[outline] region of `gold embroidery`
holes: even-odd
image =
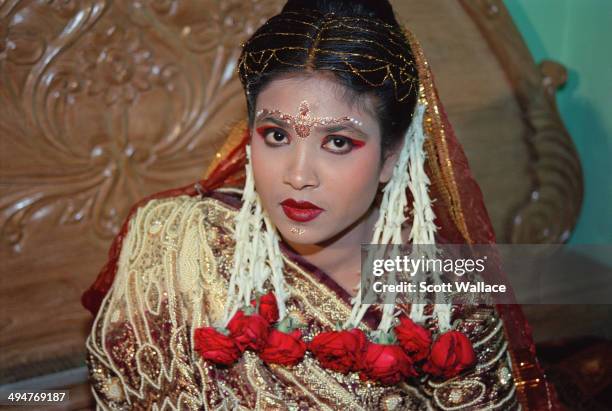
[[[515,386],[511,384],[510,365],[501,324],[493,308],[485,308],[463,312],[459,327],[474,342],[479,366],[465,374],[448,381],[426,380],[424,385],[411,381],[390,387],[362,382],[356,373],[345,375],[323,369],[309,353],[303,362],[293,367],[267,366],[254,354],[249,352],[233,367],[220,369],[205,362],[193,350],[193,329],[209,324],[214,315],[207,310],[221,310],[234,247],[231,235],[237,210],[213,198],[200,199],[183,196],[164,200],[153,200],[136,213],[126,238],[127,251],[136,251],[137,257],[122,252],[116,282],[104,302],[87,341],[88,359],[95,396],[100,403],[119,408],[141,407],[146,409],[169,408],[197,409],[205,404],[208,409],[286,409],[290,408],[331,409],[415,409],[467,407],[484,405],[504,409],[516,406]],[[310,328],[307,334],[331,327],[349,316],[350,306],[312,275],[284,256],[290,295],[288,308],[302,313]],[[151,235],[149,230],[155,221],[165,221],[158,235]],[[189,269],[196,270],[191,274],[185,273]],[[180,275],[192,275],[182,280]],[[109,390],[110,382],[117,386]]]
[[[435,177],[437,172],[434,168],[440,165],[441,171],[442,183],[438,182],[439,186],[443,191],[448,190],[448,194],[444,194],[453,220],[462,235],[468,243],[472,243],[471,237],[467,228],[462,208],[461,201],[453,170],[451,161],[449,156],[443,121],[437,103],[438,99],[428,65],[419,43],[411,32],[405,29],[405,34],[409,42],[415,58],[419,76],[419,81],[424,93],[424,96],[428,104],[427,116],[428,126],[433,133],[428,133],[435,142],[426,144],[428,155],[435,155],[428,164],[432,169]],[[437,161],[433,161],[436,157],[441,157]],[[435,153],[435,149],[440,150]]]
[[[349,393],[359,399],[359,404],[370,404],[369,409],[382,409],[386,406],[393,405],[398,398],[402,399],[401,409],[427,409],[427,399],[418,392],[417,388],[403,384],[403,390],[398,392],[396,387],[382,387],[361,382],[355,374],[347,376],[322,369],[312,357],[307,357],[301,364],[291,369],[278,366],[271,367],[274,372],[289,383],[298,385],[304,394],[310,397],[316,393],[318,402],[325,398],[333,398],[336,404],[342,404],[347,394],[346,387],[354,387]],[[286,277],[291,295],[289,310],[298,309],[315,330],[307,333],[305,339],[309,340],[312,334],[324,328],[329,328],[346,319],[350,312],[350,307],[330,289],[283,254],[286,270]],[[465,377],[478,382],[463,384],[463,401],[473,403],[484,400],[479,391],[474,397],[475,387],[482,387],[480,378],[487,379],[491,372],[496,372],[496,365],[505,363],[506,344],[501,332],[502,326],[493,309],[488,308],[466,313],[460,328],[473,340],[479,355],[479,367]],[[443,395],[446,386],[429,381],[432,387],[429,396],[437,395],[442,406],[450,405]],[[514,405],[513,387],[505,390],[499,390],[499,395],[506,397],[506,405]],[[237,211],[221,202],[210,199],[212,206],[222,208],[233,216]],[[496,387],[487,387],[488,398],[498,398],[490,392]],[[340,386],[327,383],[321,385],[322,381],[340,382]],[[454,406],[463,407],[457,399]],[[364,324],[360,324],[365,331],[369,328]],[[473,395],[467,395],[467,386]],[[323,408],[324,404],[318,404],[316,408]],[[234,221],[228,216],[226,221]],[[458,378],[454,381],[464,381]]]
[[[118,378],[110,378],[107,383],[104,389],[109,398],[110,398],[114,401],[120,401],[124,399],[124,394],[120,382]]]

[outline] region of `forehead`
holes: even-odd
[[[353,94],[347,88],[328,76],[316,74],[309,76],[294,76],[276,79],[270,82],[259,94],[256,103],[255,112],[266,109],[272,111],[277,110],[284,114],[297,115],[301,104],[306,100],[310,110],[309,114],[314,117],[330,117],[334,118],[349,117],[362,122],[361,130],[370,135],[379,134],[379,124],[374,114],[374,106],[372,97],[364,96],[357,101],[353,98]]]

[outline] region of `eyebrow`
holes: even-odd
[[[333,133],[339,131],[345,130],[349,130],[353,131],[363,138],[366,139],[370,138],[367,134],[357,127],[352,124],[352,123],[347,121],[347,122],[342,123],[331,126],[317,126],[314,128],[320,128],[329,133]]]
[[[369,135],[354,125],[349,121],[341,123],[332,125],[333,126],[317,125],[314,127],[315,129],[322,130],[328,133],[332,133],[345,130],[350,130],[355,132],[361,137],[365,139],[369,139]],[[260,116],[260,118],[256,118],[255,122],[261,122],[268,121],[280,127],[285,127],[290,128],[291,126],[290,122],[283,120],[272,115],[268,115],[264,116]]]
[[[268,115],[264,117],[258,118],[254,121],[258,122],[269,121],[275,124],[280,127],[290,127],[290,123],[287,121],[285,121],[276,117]]]

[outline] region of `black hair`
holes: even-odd
[[[338,82],[348,90],[347,98],[354,102],[363,101],[363,97],[372,96],[375,103],[374,110],[379,122],[382,142],[381,156],[385,155],[400,142],[410,124],[418,94],[417,80],[418,76],[411,49],[388,0],[289,0],[280,13],[261,26],[245,44],[239,68],[247,99],[249,125],[253,124],[256,99],[260,92],[273,80],[284,76],[323,71],[330,71]],[[416,81],[399,81],[408,77]],[[257,58],[246,59],[247,54]],[[395,73],[389,67],[395,67]]]
[[[299,12],[305,10],[311,10],[326,14],[334,14],[345,17],[363,17],[376,18],[384,22],[389,25],[399,27],[391,4],[386,0],[359,0],[361,1],[345,0],[289,0],[281,11],[284,12]]]

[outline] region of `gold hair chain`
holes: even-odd
[[[292,24],[280,24],[283,28],[282,32],[264,31],[254,36],[249,42],[256,45],[261,38],[260,44],[270,44],[263,37],[285,37],[289,40],[282,46],[275,48],[261,48],[243,52],[237,65],[248,95],[248,86],[256,82],[266,72],[273,61],[283,65],[309,70],[316,54],[324,54],[328,57],[334,57],[344,64],[344,68],[335,67],[328,70],[352,73],[372,87],[382,87],[388,80],[392,82],[397,100],[401,102],[412,95],[419,82],[417,65],[413,56],[407,53],[410,47],[405,35],[392,26],[376,19],[336,16],[332,14],[325,16],[321,26],[314,24],[312,17],[301,13],[287,12],[272,18],[281,23],[286,20]],[[381,51],[380,55],[385,57],[342,51],[329,50],[320,46],[327,41],[350,43],[369,43],[374,47]],[[388,44],[381,44],[369,39],[361,39],[349,38],[348,33],[357,31],[379,33],[385,31]],[[288,53],[304,53],[305,64],[296,64],[283,57]],[[298,23],[305,25],[309,33],[316,28],[316,37],[300,32],[290,33],[287,28],[300,29]],[[311,47],[297,46],[302,43],[299,39],[306,37],[312,41]],[[342,37],[343,31],[347,35]]]

